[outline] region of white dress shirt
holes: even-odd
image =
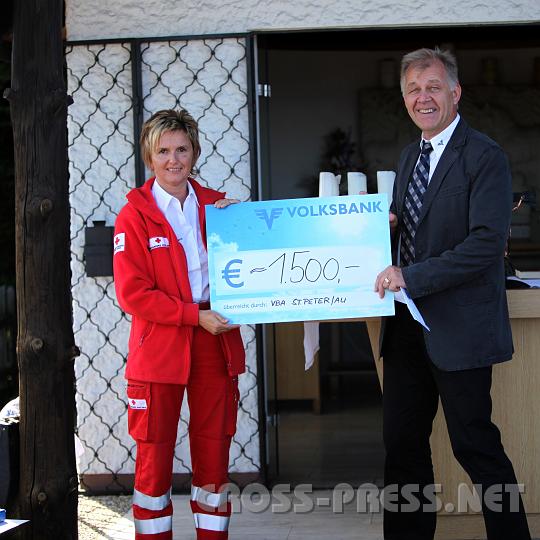
[[[429,177],[428,181],[430,181],[433,175],[437,165],[447,144],[451,137],[460,119],[460,115],[458,113],[450,125],[445,128],[442,132],[436,135],[429,140],[433,148],[433,151],[430,156],[430,164]],[[422,143],[427,139],[422,138],[420,144],[420,148],[422,147]],[[415,168],[419,160],[418,158]]]
[[[202,241],[198,213],[199,204],[194,189],[188,181],[188,194],[182,207],[179,200],[167,192],[161,187],[157,178],[152,187],[152,193],[158,207],[164,215],[171,226],[178,240],[181,244],[185,252],[188,266],[188,276],[192,292],[193,302],[197,303],[209,301],[208,259],[206,250]]]

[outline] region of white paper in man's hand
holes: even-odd
[[[401,290],[395,295],[397,296],[401,291],[401,297],[399,301],[404,302],[407,306],[410,312],[413,319],[420,323],[428,332],[430,329],[425,322],[421,314],[416,305],[407,292],[406,288],[401,288]]]

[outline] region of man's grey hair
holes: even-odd
[[[402,95],[404,93],[405,75],[408,69],[412,66],[422,69],[430,67],[434,62],[438,61],[442,63],[445,68],[450,88],[454,89],[459,82],[458,77],[458,72],[457,61],[453,53],[447,50],[442,50],[437,47],[434,49],[422,48],[409,53],[402,58],[401,67],[400,83]]]

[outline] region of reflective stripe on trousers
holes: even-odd
[[[228,492],[224,491],[220,493],[213,493],[206,490],[200,487],[196,486],[191,486],[191,500],[210,507],[214,508],[218,508],[223,505],[227,503],[228,499]]]
[[[172,516],[167,516],[163,517],[149,519],[135,519],[134,522],[135,527],[135,531],[140,534],[157,534],[165,532],[172,531]]]
[[[164,509],[169,505],[171,498],[171,488],[164,494],[160,496],[153,496],[147,495],[135,489],[133,495],[133,504],[145,509],[150,510],[156,511],[160,511]]]
[[[228,529],[230,517],[226,516],[213,515],[198,513],[194,513],[193,516],[194,516],[195,526],[198,529],[202,529],[212,531],[227,531]]]

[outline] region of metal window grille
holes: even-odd
[[[79,472],[87,479],[92,475],[104,475],[110,478],[109,489],[115,491],[128,489],[122,475],[134,473],[135,445],[127,433],[127,409],[124,372],[130,319],[117,304],[112,277],[87,277],[83,257],[84,228],[101,219],[111,226],[125,201],[126,192],[144,180],[136,177],[136,170],[143,174],[137,147],[140,122],[158,109],[184,107],[199,121],[202,152],[198,163],[199,177],[202,183],[241,200],[251,199],[251,190],[246,37],[220,37],[179,40],[153,40],[100,43],[72,43],[66,51],[69,91],[75,102],[69,109],[68,124],[69,137],[73,307],[75,340],[82,352],[76,363],[77,395],[77,432],[85,449]],[[237,432],[232,443],[229,466],[231,472],[260,472],[258,399],[255,328],[246,325],[242,330],[247,356],[247,372],[240,377],[240,403]],[[184,404],[180,421],[173,473],[190,472],[187,426],[189,412]]]

